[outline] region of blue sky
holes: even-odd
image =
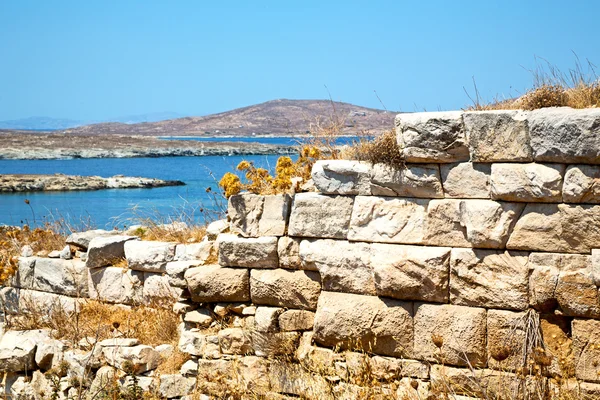
[[[525,68],[535,67],[534,55],[543,57],[565,70],[574,64],[573,52],[600,65],[600,43],[597,32],[600,1],[350,1],[258,1],[164,1],[88,0],[66,1],[0,0],[0,120],[39,116],[88,120],[152,112],[169,111],[190,115],[205,115],[278,98],[306,99],[327,98],[326,84],[334,100],[380,108],[376,92],[389,110],[457,109],[470,103],[462,87],[471,88],[473,75],[483,97],[516,94],[531,85],[531,75]]]

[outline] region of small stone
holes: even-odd
[[[125,258],[124,246],[125,242],[139,239],[134,236],[111,235],[106,237],[102,236],[93,238],[89,243],[88,252],[88,257],[86,263],[86,267],[91,269],[103,267]]]
[[[32,247],[28,245],[24,245],[21,250],[21,257],[32,257],[34,254]]]
[[[54,250],[50,252],[47,257],[50,258],[57,259],[55,258],[60,258],[61,252],[57,250]]]
[[[139,340],[134,338],[109,338],[111,339],[106,339],[99,342],[98,345],[101,347],[130,347],[135,346],[139,344]]]
[[[563,201],[567,203],[600,203],[600,166],[584,165],[571,165],[566,168],[563,189]]]
[[[187,312],[184,317],[184,321],[196,324],[200,327],[208,327],[214,320],[209,310],[202,308],[193,311]]]
[[[252,306],[247,306],[249,307],[245,307],[242,311],[242,315],[245,316],[254,316],[256,312],[257,308],[258,307]]]
[[[275,307],[265,307],[261,306],[256,308],[255,316],[254,321],[254,329],[260,332],[277,332],[279,329],[279,324],[278,322],[280,314],[282,314],[284,310],[283,308]]]
[[[226,233],[229,231],[229,222],[225,218],[220,220],[214,221],[209,224],[206,229],[207,238],[211,241],[216,239],[219,234]]]
[[[163,344],[156,346],[155,349],[160,355],[163,359],[166,359],[172,356],[175,350],[173,345],[169,344]]]
[[[304,310],[288,310],[279,315],[279,321],[278,319],[279,328],[283,331],[307,331],[312,330],[314,325],[315,313],[310,311]]]
[[[240,238],[234,235],[228,234],[222,234],[217,239],[219,254],[219,264],[223,266],[257,268],[278,268],[277,237],[244,238]]]
[[[198,362],[193,360],[187,360],[182,366],[180,370],[180,373],[185,376],[197,376],[198,372]]]
[[[71,250],[69,245],[68,245],[63,248],[59,255],[61,259],[68,260],[72,259],[72,257]]]
[[[241,328],[225,328],[227,329],[220,330],[218,334],[220,348],[223,354],[236,355],[244,355],[252,353],[252,346],[250,334]]]

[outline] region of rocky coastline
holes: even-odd
[[[153,178],[135,177],[129,177],[118,175],[112,177],[106,178],[98,176],[76,176],[59,174],[51,175],[18,175],[6,174],[0,176],[0,193],[13,192],[52,191],[67,191],[90,190],[115,189],[146,188],[153,188],[169,186],[181,186],[186,184],[184,182],[175,180],[162,180]]]

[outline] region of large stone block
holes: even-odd
[[[319,192],[326,194],[357,195],[371,195],[370,183],[371,175],[371,168],[370,164],[366,162],[345,160],[319,160],[313,166],[311,175],[314,183]]]
[[[438,164],[406,164],[401,168],[394,167],[384,164],[376,164],[372,166],[371,188],[369,194],[385,196],[394,196],[424,198],[444,198],[439,169]]]
[[[491,164],[476,164],[468,162],[463,163],[443,164],[440,166],[441,174],[445,196],[451,198],[472,198],[487,199],[491,198],[491,189],[490,184]]]
[[[597,222],[600,218],[600,206],[587,205],[547,204],[527,204],[521,216],[515,225],[506,246],[508,249],[572,253],[590,253],[592,248],[598,247],[600,239],[600,226]]]
[[[371,244],[370,260],[375,280],[376,295],[405,300],[415,300],[433,302],[448,302],[448,290],[450,255],[450,248],[381,244]]]
[[[53,259],[37,257],[35,263],[35,273],[34,275],[32,289],[47,292],[71,296],[88,297],[87,273],[88,272],[84,262],[77,260],[71,260]]]
[[[85,300],[84,298],[78,298],[52,293],[33,290],[20,289],[9,298],[10,303],[8,313],[14,306],[15,299],[18,303],[16,314],[27,312],[35,313],[39,315],[50,315],[54,313],[73,313],[78,310],[81,305]]]
[[[452,254],[450,266],[450,300],[452,304],[480,307],[519,310],[525,310],[528,306],[528,279],[529,275],[528,260],[528,253],[477,249],[452,249]]]
[[[567,203],[600,203],[600,167],[589,165],[571,165],[566,168],[563,189],[563,201]]]
[[[599,290],[592,279],[591,272],[592,261],[590,256],[586,255],[547,253],[531,253],[529,259],[530,271],[530,303],[535,309],[546,312],[551,312],[557,307],[563,315],[579,317],[600,318],[600,295]]]
[[[227,268],[216,265],[208,265],[195,268],[191,268],[186,271],[184,275],[193,301],[198,302],[242,302],[250,300],[249,273],[247,269],[237,268]]]
[[[175,302],[182,292],[182,290],[171,286],[169,282],[169,276],[156,273],[152,273],[144,272],[144,283],[142,291],[143,301],[146,304],[151,304],[155,302],[167,302],[171,304]]]
[[[512,164],[494,163],[491,168],[491,193],[493,199],[498,200],[528,202],[560,202],[562,198],[562,185],[565,166],[560,164],[538,164],[534,163],[524,164]]]
[[[273,236],[283,236],[286,230],[290,210],[291,200],[290,196],[286,195],[269,195],[265,196],[246,193],[238,195],[231,196],[229,200],[228,212],[231,232],[246,237]]]
[[[397,115],[395,123],[396,125],[397,141],[406,162],[425,163],[430,162],[443,163],[469,160],[469,151],[467,146],[463,121],[463,111],[450,111],[448,112],[433,112],[405,113]]]
[[[329,196],[316,193],[300,193],[295,195],[292,207],[289,226],[289,236],[323,238],[346,239],[348,234],[348,229],[354,201],[353,197],[337,196]]]
[[[573,351],[575,359],[575,376],[579,379],[592,382],[600,383],[600,365],[598,361],[600,358],[600,321],[596,320],[585,320],[575,319],[572,323]]]
[[[524,207],[524,204],[499,202],[488,200],[467,200],[446,199],[442,200],[431,200],[427,209],[426,224],[426,234],[423,244],[441,246],[487,248],[503,248],[508,240],[512,228]]]
[[[486,347],[486,310],[482,308],[476,308],[452,305],[438,305],[417,303],[415,307],[414,326],[414,358],[431,362],[438,362],[442,360],[446,364],[461,366],[466,366],[470,363],[474,367],[481,367],[486,365],[487,358]]]
[[[111,303],[117,303],[128,304],[141,303],[143,299],[143,285],[144,273],[140,271],[129,270],[117,267],[107,267],[105,268],[91,269],[88,273],[89,277],[88,282],[89,292],[90,298]]]
[[[127,259],[129,268],[142,271],[151,272],[165,272],[167,263],[173,261],[175,257],[175,252],[176,244],[172,243],[155,241],[127,241],[124,246],[125,258]]]
[[[198,243],[180,244],[176,246],[174,261],[197,261],[203,264],[209,263],[211,259],[214,255],[216,251],[213,241],[204,240]]]
[[[311,271],[303,271],[299,270],[293,271],[281,269],[269,270],[256,270],[251,270],[250,281],[250,290],[252,302],[256,304],[262,304],[281,307],[312,310],[316,309],[321,287],[320,278],[318,273]]]
[[[134,369],[137,373],[141,373],[155,369],[158,365],[160,361],[160,354],[150,346],[144,345],[138,345],[131,347],[103,347],[102,352],[107,363],[119,369],[123,369],[123,365],[127,362],[133,364]]]
[[[66,242],[67,244],[72,245],[84,250],[87,250],[92,239],[99,237],[103,237],[117,235],[120,233],[117,231],[109,231],[101,229],[97,229],[95,230],[90,230],[82,232],[77,232],[73,233],[67,237]]]
[[[18,266],[17,270],[13,276],[10,280],[10,286],[17,288],[31,289],[33,285],[34,281],[34,270],[37,257],[19,257]]]
[[[133,240],[138,240],[138,238],[134,236],[114,235],[110,235],[108,236],[103,236],[95,237],[89,242],[86,265],[87,268],[97,268],[107,266],[119,261],[125,258],[124,246],[125,242]]]
[[[487,315],[487,349],[489,360],[489,367],[495,369],[510,371],[515,371],[521,367],[527,367],[523,365],[523,350],[525,349],[526,337],[526,313],[502,310],[488,310]]]
[[[600,164],[600,109],[591,108],[579,110],[565,107],[561,108],[545,108],[533,111],[528,115],[531,141],[535,161],[556,162],[570,164],[574,163],[595,164]]]
[[[318,343],[325,346],[347,348],[353,348],[358,346],[365,350],[378,354],[399,357],[411,358],[413,354],[413,338],[412,303],[370,296],[330,292],[323,292],[319,299],[319,303],[315,317],[314,340]]]
[[[422,244],[424,233],[425,217],[428,200],[421,199],[367,196],[356,196],[354,205],[348,238],[354,241],[398,243],[411,244]]]
[[[520,162],[533,161],[533,156],[530,141],[526,112],[515,110],[494,110],[490,111],[464,112],[463,118],[472,162]]]
[[[277,268],[279,264],[278,258],[277,245],[278,240],[277,237],[242,238],[231,234],[223,234],[218,236],[217,242],[218,248],[218,256],[219,264],[223,266],[243,267],[254,268]]]
[[[323,290],[371,295],[376,294],[373,272],[370,262],[371,250],[369,244],[328,239],[321,240],[303,240],[300,244],[300,258],[303,265],[314,267],[318,270],[322,281]]]

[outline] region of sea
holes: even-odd
[[[108,229],[120,229],[140,223],[149,218],[159,222],[182,221],[199,223],[223,217],[227,202],[222,198],[217,182],[227,172],[232,172],[242,160],[252,161],[256,166],[274,170],[278,155],[238,155],[231,156],[135,158],[70,159],[52,160],[0,160],[0,174],[60,174],[110,177],[116,175],[134,176],[183,181],[187,185],[148,189],[115,189],[92,191],[37,192],[0,193],[0,225],[20,226],[24,224],[40,226],[46,224],[65,223],[77,230],[92,227]],[[298,144],[298,138],[227,138],[226,141],[242,141],[275,144]],[[189,140],[216,141],[214,138],[185,138]],[[338,143],[349,143],[353,138],[342,138]]]

